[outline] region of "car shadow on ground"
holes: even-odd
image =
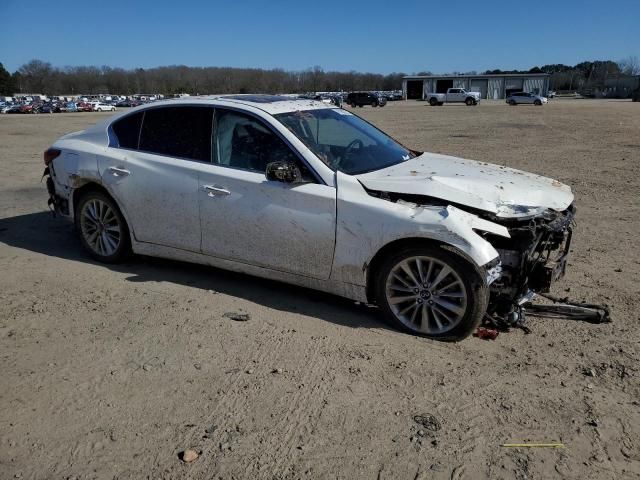
[[[44,211],[0,219],[0,243],[40,254],[94,265],[129,275],[126,280],[135,283],[146,283],[167,282],[205,290],[211,290],[250,301],[276,310],[292,312],[353,328],[381,328],[395,331],[382,320],[376,308],[364,305],[333,295],[301,287],[294,286],[275,281],[227,271],[212,267],[150,257],[134,256],[122,264],[112,265],[96,262],[85,252],[69,221],[53,217],[51,212]]]

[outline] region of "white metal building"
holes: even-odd
[[[544,73],[535,74],[497,74],[475,75],[421,76],[407,76],[403,78],[403,98],[423,100],[427,93],[446,93],[448,88],[464,88],[469,91],[479,92],[482,99],[503,99],[513,92],[525,92],[534,93],[546,96],[549,89],[549,75]]]

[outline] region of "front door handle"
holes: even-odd
[[[226,196],[230,195],[231,192],[223,187],[216,185],[204,185],[203,190],[207,192],[210,197],[222,196]]]
[[[130,171],[125,169],[121,167],[109,167],[108,169],[113,175],[117,177],[130,175]]]

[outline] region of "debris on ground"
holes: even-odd
[[[227,312],[223,314],[223,317],[225,317],[235,321],[242,322],[249,321],[251,317],[250,318],[250,314],[246,313],[232,312]]]
[[[217,429],[218,428],[217,425],[211,425],[211,426],[205,429],[205,433],[203,437],[203,439],[208,439],[212,438],[213,435]]]
[[[412,418],[416,423],[420,425],[426,429],[433,432],[439,431],[441,428],[441,424],[439,420],[434,416],[430,414],[424,414],[422,415],[416,415]]]
[[[198,458],[200,454],[196,450],[192,449],[188,449],[179,454],[180,459],[185,463],[190,463],[194,461]]]
[[[495,340],[499,334],[498,330],[496,329],[483,327],[479,327],[473,335],[475,337],[482,339],[491,340]]]

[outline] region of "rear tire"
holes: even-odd
[[[438,103],[437,99],[433,97],[429,99],[429,104],[432,106],[436,106]]]
[[[486,311],[489,297],[489,290],[480,269],[459,254],[440,246],[427,245],[402,249],[386,258],[382,263],[373,278],[376,301],[384,316],[395,327],[413,334],[445,341],[459,341],[473,333],[480,323]]]
[[[93,258],[104,263],[117,263],[129,256],[131,249],[129,230],[125,220],[115,202],[101,191],[93,190],[81,196],[75,210],[75,223],[82,245]]]
[[[516,102],[513,100],[509,100],[509,102],[508,102],[510,106],[516,106]]]

